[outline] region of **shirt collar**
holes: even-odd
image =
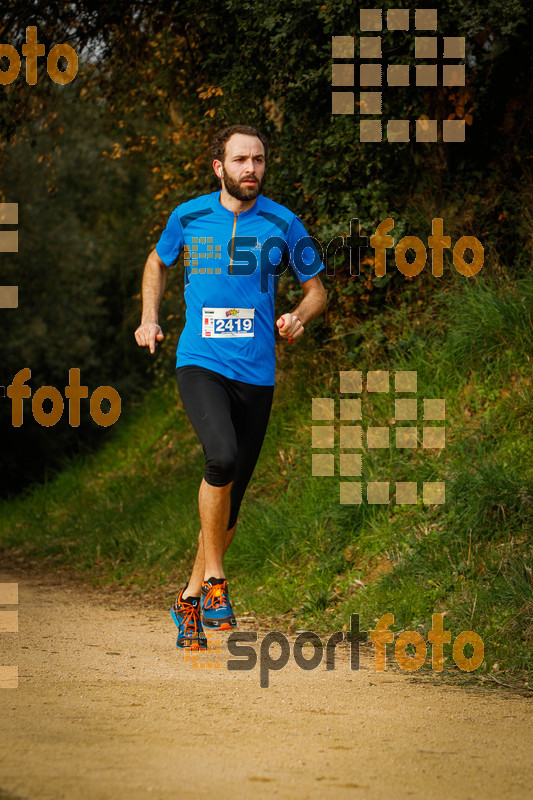
[[[215,194],[215,205],[218,212],[221,213],[229,218],[234,219],[235,215],[235,212],[228,210],[220,201],[221,190],[217,191]],[[238,213],[238,218],[250,216],[256,213],[259,209],[262,195],[260,193],[256,199],[255,204],[245,211]]]

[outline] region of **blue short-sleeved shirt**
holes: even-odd
[[[234,213],[221,204],[219,190],[181,204],[172,213],[156,246],[156,253],[167,267],[175,264],[184,248],[186,321],[178,343],[176,366],[199,365],[220,373],[230,378],[257,385],[275,385],[275,334],[274,301],[280,274],[289,268],[300,282],[304,282],[325,268],[321,258],[298,216],[285,207],[261,195],[257,197],[254,205],[244,212]],[[242,337],[222,335],[215,339],[205,334],[206,316],[203,309],[223,309],[233,319],[253,312],[253,336]],[[238,325],[242,323],[215,323],[215,325]],[[240,310],[248,310],[244,315]]]

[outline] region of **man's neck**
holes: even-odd
[[[234,213],[241,213],[249,209],[254,206],[257,200],[257,197],[249,200],[243,201],[239,200],[228,193],[224,187],[222,187],[220,192],[219,201],[224,207]]]

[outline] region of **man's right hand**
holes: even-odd
[[[139,346],[148,346],[152,355],[155,352],[156,344],[164,339],[164,335],[160,326],[156,323],[144,323],[139,326],[135,332],[135,338]]]

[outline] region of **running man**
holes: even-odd
[[[302,337],[306,324],[323,312],[327,295],[318,275],[324,266],[299,217],[285,207],[261,195],[268,147],[264,134],[250,126],[233,125],[218,132],[211,143],[212,166],[221,183],[221,189],[183,203],[173,211],[156,246],[147,259],[142,281],[142,321],[135,333],[137,343],[155,353],[156,344],[165,338],[158,321],[159,305],[165,289],[168,272],[184,250],[186,321],[178,343],[176,368],[178,388],[186,412],[203,448],[206,465],[198,496],[201,529],[192,574],[170,610],[178,629],[177,648],[207,649],[204,628],[221,630],[236,627],[223,566],[223,556],[235,533],[240,505],[257,461],[267,427],[275,383],[275,325],[282,338],[292,340]],[[287,267],[289,257],[292,272],[301,284],[304,295],[297,307],[274,321],[274,301],[280,275]]]

